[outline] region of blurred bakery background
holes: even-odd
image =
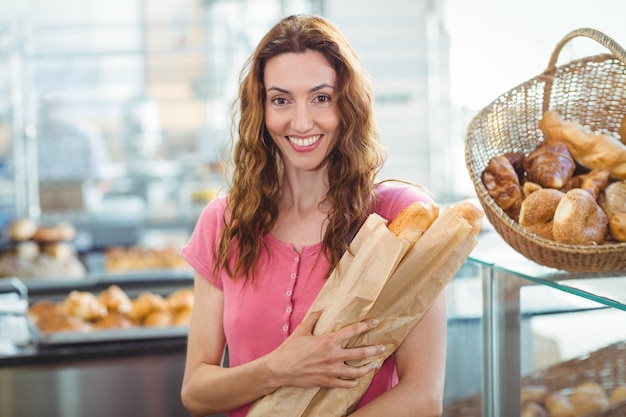
[[[4,230],[16,219],[29,218],[46,227],[68,222],[77,229],[72,244],[90,272],[103,269],[102,252],[113,246],[179,249],[203,206],[219,192],[225,192],[222,164],[229,138],[228,107],[233,100],[240,69],[261,35],[280,17],[292,13],[319,13],[338,24],[357,49],[375,83],[381,140],[388,151],[388,161],[381,176],[403,178],[427,186],[442,204],[473,196],[473,188],[464,170],[463,145],[465,125],[478,110],[510,87],[541,72],[555,42],[572,28],[598,23],[588,13],[583,20],[575,7],[563,8],[558,24],[546,17],[533,17],[527,5],[506,8],[491,0],[468,4],[459,0],[415,1],[393,0],[393,8],[353,1],[293,0],[226,0],[140,1],[4,0],[0,2],[0,166],[0,229]],[[624,29],[610,28],[603,20],[600,28],[618,36]],[[487,11],[492,14],[487,24],[473,25]],[[11,245],[5,232],[0,244]],[[6,275],[15,275],[8,264]]]
[[[617,19],[607,19],[607,11],[620,7],[611,0],[585,1],[405,0],[0,0],[0,319],[0,412],[0,416],[182,415],[178,395],[185,340],[184,323],[193,273],[178,255],[204,205],[227,188],[222,176],[229,138],[229,106],[233,100],[241,67],[264,32],[283,16],[294,13],[322,14],[338,25],[355,47],[375,83],[377,117],[388,156],[382,177],[403,178],[427,186],[442,205],[475,196],[465,168],[463,144],[466,126],[476,113],[503,92],[544,71],[555,43],[573,28],[593,27],[626,42],[626,31]],[[449,289],[450,365],[446,401],[451,401],[481,390],[480,334],[482,309],[481,276],[475,264],[462,267]],[[36,302],[61,304],[66,311],[78,311],[94,324],[100,313],[84,309],[98,301],[113,311],[135,308],[135,322],[116,321],[101,324],[117,329],[142,325],[130,333],[33,335],[13,319]],[[552,338],[542,336],[564,326],[562,321],[532,338],[541,342],[541,356],[528,352],[537,361],[550,364],[570,354]],[[605,51],[584,42],[564,48],[564,59]],[[146,319],[151,309],[172,314]],[[49,326],[67,326],[75,324],[50,320]],[[562,305],[588,308],[566,299]],[[42,400],[36,403],[26,401],[34,395]]]

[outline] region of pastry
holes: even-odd
[[[515,170],[508,159],[504,156],[495,156],[490,161],[481,175],[481,180],[489,194],[497,205],[510,217],[517,222],[522,202],[522,190],[519,178]]]
[[[616,404],[626,400],[626,386],[625,384],[622,384],[618,385],[612,390],[611,395],[609,399],[611,404]]]
[[[169,311],[163,310],[158,311],[154,311],[148,314],[144,319],[142,325],[150,327],[164,327],[172,325],[172,315]]]
[[[528,385],[521,388],[521,403],[524,404],[528,402],[540,403],[544,403],[546,398],[549,394],[548,390],[545,386],[541,385]]]
[[[609,222],[609,233],[611,238],[619,242],[626,242],[626,213],[617,213],[610,217]]]
[[[56,313],[58,314],[51,314],[40,317],[36,324],[39,329],[43,332],[66,332],[87,331],[91,331],[91,325],[81,318],[73,315]]]
[[[598,199],[598,202],[605,212],[608,218],[611,218],[615,213],[626,212],[626,181],[622,180],[623,181],[617,181],[610,184],[602,191]]]
[[[58,306],[60,312],[86,320],[96,320],[105,317],[108,313],[107,308],[99,301],[95,295],[89,292],[73,290]]]
[[[101,319],[96,321],[92,326],[93,330],[112,329],[125,329],[129,328],[134,327],[133,323],[129,318],[122,314],[114,312],[109,314]]]
[[[545,404],[546,409],[548,412],[550,417],[576,417],[576,413],[573,407],[568,398],[558,393],[552,393],[546,397]]]
[[[572,176],[576,166],[574,161],[569,152],[567,147],[564,143],[556,141],[544,141],[524,159],[524,167],[526,171],[527,180],[546,188],[550,188],[559,189],[565,186]]]
[[[528,181],[527,181],[523,184],[522,188],[523,194],[523,198],[525,198],[532,193],[543,188],[541,185]]]
[[[9,226],[8,230],[8,234],[10,239],[16,241],[24,241],[32,239],[33,236],[37,230],[37,223],[33,219],[27,218],[21,218],[12,222]]]
[[[194,298],[194,294],[192,289],[179,289],[166,297],[165,301],[167,309],[173,312],[186,309],[190,309],[193,305]]]
[[[587,130],[578,122],[571,120],[565,120],[557,111],[546,111],[539,122],[539,126],[548,140],[562,142],[566,144],[573,159],[581,165],[589,169],[601,168],[608,169],[612,178],[620,180],[626,178],[626,146],[614,137],[606,134],[595,134]]]
[[[544,407],[538,403],[532,401],[522,405],[520,417],[550,417],[548,413]]]
[[[149,292],[143,292],[136,298],[132,300],[132,305],[128,315],[131,320],[136,323],[142,323],[145,317],[153,312],[167,309],[166,308],[166,303],[162,296]]]
[[[574,189],[567,192],[560,201],[554,214],[553,229],[554,240],[561,243],[577,245],[584,245],[601,244],[605,241],[608,231],[608,220],[605,213],[590,193],[581,189]]]
[[[132,302],[129,296],[117,285],[111,285],[105,290],[99,293],[98,299],[102,304],[106,306],[109,313],[114,312],[123,313],[125,314],[130,312],[132,308]]]
[[[173,314],[171,324],[175,326],[188,326],[190,322],[191,314],[191,308],[184,308],[186,309],[179,310],[175,313]]]
[[[577,386],[572,394],[570,395],[569,400],[575,410],[577,417],[592,412],[606,409],[609,405],[609,399],[604,389],[597,383],[590,381],[581,384]]]
[[[557,207],[565,194],[559,190],[548,188],[543,188],[532,193],[522,202],[519,220],[520,226],[526,229],[530,232],[547,239],[554,240],[553,227],[553,221]]]
[[[36,230],[32,237],[32,239],[38,242],[47,243],[57,242],[61,240],[61,235],[58,230],[54,227],[47,226],[43,225],[39,225]]]
[[[600,194],[608,185],[610,177],[610,173],[607,169],[597,168],[587,173],[578,175],[571,178],[571,179],[562,191],[569,191],[569,189],[580,188],[591,193],[597,200]]]

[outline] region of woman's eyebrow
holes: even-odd
[[[318,91],[325,88],[329,88],[334,89],[334,86],[331,85],[327,83],[323,83],[310,89],[309,92],[313,92]],[[277,86],[271,86],[267,88],[268,93],[270,91],[276,91],[285,94],[290,94],[292,93],[288,90],[284,89]]]

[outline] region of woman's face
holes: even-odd
[[[321,53],[308,50],[303,53],[287,53],[276,56],[266,62],[264,77],[264,84],[266,89],[265,116],[266,128],[283,155],[285,167],[288,171],[293,169],[310,171],[321,168],[338,134],[339,118],[335,102],[336,94],[336,73]]]

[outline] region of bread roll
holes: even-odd
[[[128,313],[129,318],[136,323],[140,323],[150,314],[156,311],[161,311],[166,309],[166,303],[162,296],[149,292],[142,292],[137,298],[133,299],[131,309]]]
[[[96,320],[105,317],[108,313],[106,306],[99,302],[96,296],[90,292],[73,290],[58,306],[58,308],[62,313],[80,318],[84,320]]]
[[[576,412],[573,407],[568,398],[558,393],[553,393],[546,397],[545,404],[546,409],[551,417],[576,417]]]
[[[148,314],[144,319],[142,325],[150,327],[164,327],[172,325],[172,315],[169,311],[163,310],[158,311],[154,311]]]
[[[178,310],[177,312],[173,314],[172,320],[171,324],[175,326],[188,326],[190,322],[192,308],[186,308],[184,309]]]
[[[586,245],[601,244],[605,241],[608,231],[608,220],[604,212],[590,193],[581,189],[574,189],[567,192],[560,201],[554,214],[553,229],[554,240],[561,243],[579,245]]]
[[[8,234],[10,239],[17,241],[24,241],[32,239],[38,227],[36,222],[32,219],[28,218],[21,218],[12,222],[9,226]]]
[[[15,247],[15,251],[16,255],[19,259],[27,261],[31,261],[35,259],[40,253],[40,249],[39,245],[32,241],[18,241]]]
[[[626,401],[626,385],[622,384],[620,384],[615,387],[611,393],[611,395],[609,399],[611,404],[615,404],[620,403],[624,401]]]
[[[122,314],[114,312],[96,321],[92,326],[93,330],[116,329],[125,329],[129,328],[134,327],[133,323],[129,318]]]
[[[534,192],[539,190],[543,188],[543,187],[538,184],[528,181],[527,181],[523,184],[522,188],[523,194],[523,198],[527,197]]]
[[[179,289],[170,294],[165,298],[166,308],[172,312],[176,312],[180,310],[189,309],[193,306],[194,294],[192,289]]]
[[[91,324],[79,317],[68,314],[58,314],[51,314],[41,317],[36,323],[38,328],[43,332],[66,332],[89,331],[92,329]]]
[[[626,242],[626,213],[615,213],[609,220],[609,233],[611,238],[619,242]]]
[[[520,417],[550,417],[547,411],[543,406],[536,402],[528,402],[522,406]]]
[[[619,213],[626,212],[626,180],[617,181],[610,184],[602,191],[598,199],[598,202],[605,212],[608,218],[611,218],[614,214]]]
[[[59,236],[59,240],[67,242],[73,240],[76,236],[76,229],[72,224],[68,222],[63,221],[56,224],[55,228]]]
[[[37,229],[32,237],[32,239],[38,242],[45,243],[50,243],[57,242],[61,240],[61,235],[58,230],[54,227],[39,225]]]
[[[570,396],[569,400],[573,407],[577,415],[583,415],[592,412],[607,409],[610,403],[609,399],[604,389],[597,383],[590,381],[577,386],[574,391]]]
[[[530,402],[540,403],[544,403],[546,398],[550,393],[546,387],[542,385],[528,385],[521,388],[521,403],[524,404]]]
[[[107,289],[103,291],[98,295],[98,299],[102,304],[106,306],[109,312],[116,312],[125,314],[130,312],[132,308],[132,302],[129,296],[117,285],[110,285]]]

